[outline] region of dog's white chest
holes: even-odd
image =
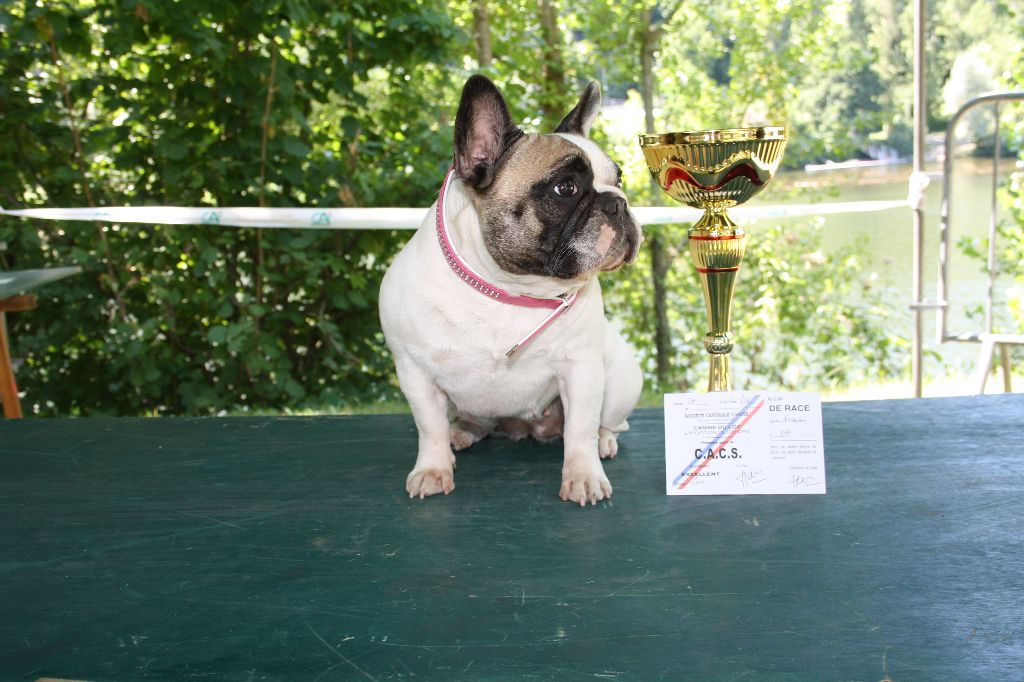
[[[495,345],[490,346],[470,344],[456,350],[434,349],[427,358],[428,371],[458,411],[482,417],[535,417],[559,394],[557,380],[549,355],[540,348],[525,348],[511,360],[505,357],[506,348]]]

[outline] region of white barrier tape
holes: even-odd
[[[164,206],[146,206],[142,207],[62,208],[11,210],[0,209],[0,214],[47,220],[97,221],[107,222],[188,225],[214,225],[238,227],[339,229],[405,229],[418,227],[427,209],[401,208],[356,208],[334,209],[272,208],[199,208]]]
[[[886,201],[834,202],[814,204],[753,206],[741,206],[729,209],[729,216],[739,221],[815,216],[849,213],[874,212],[908,207],[907,201],[903,199]],[[702,211],[685,207],[635,207],[631,209],[641,223],[647,225],[694,222],[702,216]]]
[[[106,222],[187,225],[210,225],[257,228],[368,229],[418,229],[428,209],[406,208],[352,208],[330,209],[272,208],[202,208],[155,206],[140,207],[58,208],[12,210],[0,209],[1,215],[47,220],[94,221]],[[730,210],[730,215],[739,220],[751,220],[881,211],[909,206],[906,199],[890,201],[840,202],[795,205],[741,206]],[[701,210],[678,206],[660,207],[635,207],[631,210],[643,225],[695,222],[702,214]]]

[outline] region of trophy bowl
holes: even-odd
[[[745,202],[763,190],[778,170],[787,141],[786,127],[767,127],[693,131],[639,136],[640,146],[654,181],[672,198],[691,207],[704,210],[704,214],[689,230],[689,249],[691,257],[701,277],[710,326],[703,343],[711,356],[709,391],[726,391],[732,388],[729,359],[733,346],[731,334],[731,309],[736,276],[745,251],[745,233],[727,214],[726,209]]]

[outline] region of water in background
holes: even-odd
[[[832,252],[867,238],[869,247],[862,251],[866,266],[878,274],[877,285],[884,288],[889,305],[898,313],[898,333],[910,339],[912,332],[911,296],[912,288],[913,239],[912,212],[908,207],[881,212],[825,216],[822,231],[825,250]],[[955,245],[961,237],[987,237],[992,189],[992,161],[988,159],[957,158],[954,165],[949,273],[950,320],[948,328],[951,332],[982,331],[983,320],[970,320],[966,311],[983,303],[988,280],[981,263],[969,260]],[[911,168],[909,164],[812,172],[794,171],[780,173],[768,190],[754,201],[767,204],[845,201],[896,200],[906,198]],[[924,262],[924,298],[934,302],[938,278],[938,254],[942,181],[936,178],[927,189]],[[925,350],[939,352],[951,372],[971,372],[980,349],[976,344],[948,343],[940,345],[935,342],[935,315],[929,312],[924,315]],[[1004,184],[1016,164],[1011,160],[1002,163],[996,181]],[[945,370],[936,360],[925,358],[925,374],[935,375]],[[996,307],[1004,300],[1000,295],[1012,281],[1012,275],[1005,275],[998,281]],[[772,223],[807,223],[807,218],[776,219]],[[1000,206],[999,219],[1010,219],[1007,210]],[[751,239],[757,239],[757,226],[752,224]]]

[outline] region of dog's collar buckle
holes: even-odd
[[[506,358],[510,358],[522,347],[528,343],[545,329],[566,310],[571,306],[575,299],[575,293],[570,296],[566,295],[560,296],[561,304],[556,308],[539,324],[517,343],[506,352]]]

